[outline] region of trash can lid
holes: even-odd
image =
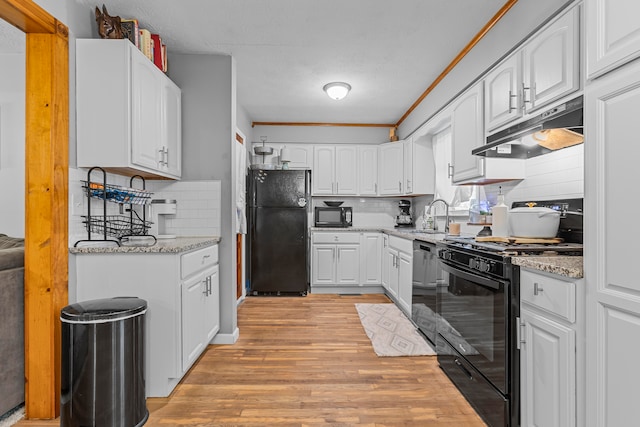
[[[98,323],[115,321],[137,316],[146,313],[147,303],[145,300],[135,297],[116,297],[112,298],[83,301],[72,304],[65,307],[61,310],[61,321],[68,323]]]

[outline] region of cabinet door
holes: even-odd
[[[498,127],[518,118],[522,115],[522,109],[520,108],[521,90],[521,55],[518,52],[510,57],[486,76],[484,80],[485,84],[485,119],[486,129],[490,131]]]
[[[291,144],[286,146],[289,149],[291,157],[291,161],[289,164],[289,168],[309,169],[313,169],[313,147],[309,145],[297,145]]]
[[[384,234],[382,236],[382,285],[385,290],[389,291],[390,283],[390,274],[393,268],[393,258],[390,252],[388,235]]]
[[[335,150],[333,146],[314,146],[314,152],[312,181],[313,193],[315,195],[330,195],[334,194],[335,182]]]
[[[522,427],[574,427],[576,423],[575,413],[576,409],[575,390],[576,372],[575,341],[575,331],[527,310],[521,310],[521,321],[524,325],[524,343],[521,343],[521,370],[522,416],[521,423]]]
[[[335,194],[348,195],[357,195],[357,171],[356,167],[357,163],[357,146],[335,146]]]
[[[326,245],[314,244],[312,247],[312,285],[325,284],[330,285],[336,283],[335,271],[336,259],[336,245]]]
[[[593,78],[601,75],[640,56],[640,21],[638,17],[638,0],[590,0],[585,2],[586,33],[587,67],[587,78]]]
[[[412,266],[412,255],[403,252],[399,252],[397,263],[398,267],[398,300],[400,304],[400,307],[410,318],[411,314],[412,290],[412,275],[413,271]]]
[[[204,301],[204,321],[206,345],[210,343],[220,329],[220,303],[219,280],[219,266],[215,266],[214,270],[211,271],[207,277],[205,285],[208,286],[208,293]]]
[[[182,368],[185,372],[198,357],[204,349],[203,334],[203,324],[204,320],[202,306],[203,308],[206,289],[206,283],[202,276],[198,276],[193,279],[182,284]]]
[[[358,162],[357,166],[358,174],[358,194],[363,195],[377,195],[378,163],[378,146],[358,146]]]
[[[380,187],[378,192],[382,195],[395,195],[402,194],[403,188],[402,184],[403,178],[403,146],[401,142],[387,143],[379,145],[379,178],[378,182]]]
[[[159,163],[162,158],[161,148],[162,134],[162,116],[161,112],[162,104],[162,83],[159,77],[157,67],[145,57],[131,50],[131,71],[132,79],[131,83],[132,99],[132,133],[131,160],[134,164],[152,169],[159,170]]]
[[[359,245],[337,245],[336,282],[338,284],[358,285],[360,278],[360,264]]]
[[[484,176],[484,160],[479,156],[475,156],[471,154],[472,149],[484,144],[483,87],[481,81],[462,95],[455,102],[452,111],[452,154],[453,174],[452,181],[453,183]]]
[[[524,108],[528,112],[533,111],[580,88],[579,71],[580,67],[579,56],[579,8],[575,7],[560,18],[526,44],[523,49]]]
[[[377,285],[381,284],[382,276],[382,268],[381,264],[382,256],[382,238],[380,233],[363,233],[360,242],[360,275],[361,273],[360,283],[364,285]]]
[[[161,169],[174,176],[179,178],[181,175],[181,149],[182,145],[181,138],[182,133],[181,126],[181,90],[174,83],[167,79],[163,79],[162,86],[162,124],[164,128],[163,135],[163,142],[161,148]]]
[[[637,247],[636,240],[637,232],[629,233],[628,212],[640,211],[640,198],[628,195],[629,178],[638,166],[636,151],[638,112],[640,108],[640,62],[636,61],[596,80],[587,86],[585,96],[585,122],[590,142],[585,146],[585,190],[585,232],[585,246],[592,249],[585,252],[584,275],[589,285],[587,289],[586,323],[587,427],[624,426],[640,417],[636,386],[640,383],[640,370],[635,369],[636,355],[640,354],[640,290],[636,260]]]
[[[415,156],[413,139],[403,141],[403,184],[404,194],[413,194],[414,190],[414,164]]]
[[[394,249],[389,248],[387,257],[390,264],[389,271],[389,282],[388,292],[393,298],[397,298],[398,296],[399,273],[398,266],[398,251]]]

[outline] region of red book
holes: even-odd
[[[162,42],[159,34],[150,34],[153,41],[154,50],[153,51],[153,61],[156,66],[163,72],[162,49]]]

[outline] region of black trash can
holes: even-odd
[[[80,302],[64,307],[61,312],[62,331],[61,402],[61,412],[60,419],[62,427],[82,427],[86,426],[101,427],[131,427],[144,425],[148,418],[145,396],[145,373],[144,326],[147,301],[133,297],[117,297]]]

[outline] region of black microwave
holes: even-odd
[[[315,227],[348,227],[352,226],[352,207],[315,207]]]

